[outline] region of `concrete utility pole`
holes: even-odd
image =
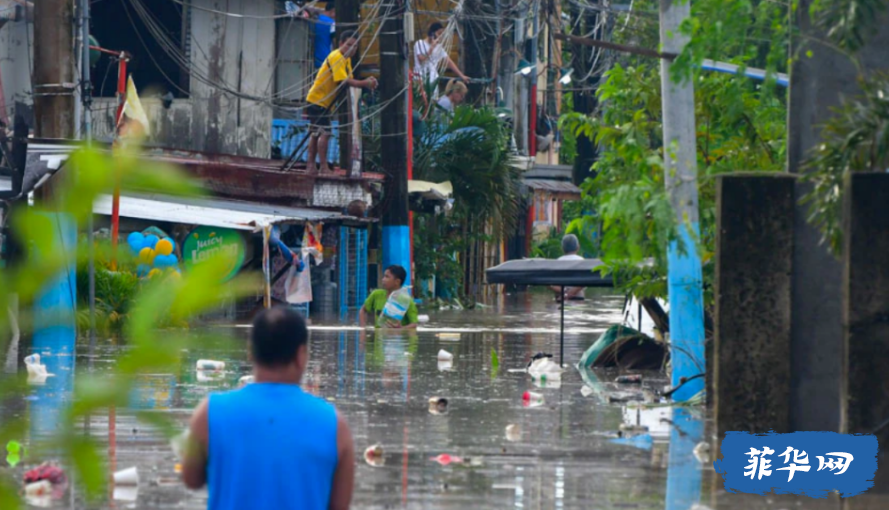
[[[34,18],[34,84],[35,136],[42,138],[73,138],[75,130],[75,91],[77,78],[75,73],[73,0],[42,0],[35,3]],[[52,195],[51,180],[38,191],[44,200]]]
[[[81,94],[83,122],[83,136],[89,148],[92,141],[91,114],[91,79],[90,70],[91,66],[90,55],[90,0],[79,0],[81,21]],[[88,255],[89,260],[88,267],[89,319],[89,335],[91,354],[96,342],[95,311],[95,260],[94,237],[94,220],[91,213],[88,217],[87,231]]]
[[[383,200],[382,231],[383,266],[399,265],[405,268],[408,274],[405,284],[412,282],[410,261],[411,243],[409,223],[407,172],[407,119],[405,86],[406,82],[407,49],[404,42],[404,31],[403,14],[405,10],[403,0],[386,0],[395,4],[383,24],[380,36],[380,102],[386,105],[380,114],[381,132],[381,159],[383,168],[387,175]]]
[[[344,169],[349,175],[352,171],[352,130],[351,125],[352,121],[350,113],[351,94],[348,87],[345,87],[345,100],[339,103],[338,115],[339,127],[340,168]],[[333,48],[338,47],[338,35],[346,31],[355,31],[359,30],[360,0],[337,0],[335,17],[336,29],[334,36]],[[360,45],[355,55],[359,56],[363,53]]]
[[[675,240],[668,248],[668,290],[670,305],[670,333],[673,386],[679,385],[682,379],[705,373],[703,300],[701,263],[696,250],[696,239],[699,234],[699,222],[696,157],[694,88],[691,79],[676,84],[670,77],[671,60],[661,59],[665,182],[672,206],[680,223],[679,234],[684,247],[684,254]],[[690,39],[679,31],[680,24],[691,15],[688,0],[660,0],[660,41],[664,52],[680,53]],[[704,388],[705,378],[701,377],[687,383],[673,395],[675,401],[685,401]]]

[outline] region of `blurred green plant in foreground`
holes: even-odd
[[[153,278],[140,284],[122,272],[113,277],[107,270],[97,267],[96,284],[106,298],[96,304],[99,313],[121,329],[129,348],[117,358],[113,369],[99,377],[84,369],[77,372],[72,396],[60,411],[59,422],[49,437],[28,438],[26,417],[5,418],[0,425],[0,444],[21,441],[27,454],[22,463],[31,467],[45,460],[57,459],[77,477],[79,487],[90,500],[105,494],[109,475],[92,438],[79,428],[85,417],[103,412],[111,406],[126,406],[137,377],[161,371],[177,372],[181,349],[192,348],[201,338],[181,330],[158,331],[166,325],[181,324],[189,318],[213,309],[225,300],[256,293],[261,281],[246,273],[224,284],[220,279],[230,262],[223,255],[207,261],[179,278]],[[19,335],[12,336],[7,311],[11,296],[19,300],[21,337],[25,338],[34,331],[34,320],[29,312],[43,288],[74,264],[85,265],[88,250],[63,250],[56,247],[58,230],[50,228],[47,213],[64,213],[83,231],[97,196],[111,192],[117,182],[122,190],[191,196],[200,194],[200,187],[172,168],[140,160],[135,149],[111,153],[84,149],[74,153],[62,171],[52,179],[53,197],[37,206],[17,209],[10,219],[28,254],[21,263],[0,270],[0,352],[9,352],[10,342],[19,342]],[[9,510],[22,508],[22,481],[16,471],[3,465],[0,469],[0,509]],[[5,399],[23,398],[30,393],[22,366],[15,374],[0,374],[0,394]],[[157,413],[142,412],[136,415],[171,437],[177,431],[171,422]],[[116,255],[100,244],[95,259],[102,260]],[[123,310],[127,320],[119,316]]]

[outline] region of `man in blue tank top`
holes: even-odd
[[[200,403],[191,418],[189,447],[183,463],[182,477],[185,484],[194,490],[208,485],[208,510],[335,510],[348,509],[351,501],[355,468],[353,439],[345,421],[332,405],[303,391],[299,385],[308,363],[308,332],[303,318],[292,309],[280,307],[263,311],[254,320],[251,343],[255,382],[237,390],[212,395]]]

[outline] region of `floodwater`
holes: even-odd
[[[593,394],[581,391],[583,383],[577,371],[569,367],[559,386],[537,387],[526,373],[518,373],[536,352],[559,353],[559,309],[546,294],[521,294],[505,297],[500,305],[469,311],[436,311],[421,331],[413,333],[374,333],[336,327],[334,322],[316,321],[311,340],[311,358],[304,388],[334,403],[348,419],[355,438],[358,459],[353,509],[415,509],[637,509],[642,510],[835,508],[835,503],[795,496],[772,497],[725,494],[711,466],[695,447],[705,439],[705,420],[700,409],[667,408],[641,409],[632,405],[605,403],[599,396],[618,387],[610,382],[619,372],[598,372],[601,384]],[[98,442],[112,470],[136,466],[141,480],[137,489],[119,489],[98,503],[86,503],[73,479],[73,490],[51,503],[54,508],[91,509],[205,509],[206,491],[190,492],[177,481],[175,454],[160,433],[135,418],[137,411],[163,412],[185,427],[191,409],[208,393],[232,388],[249,370],[246,349],[247,326],[237,325],[214,330],[239,339],[201,346],[200,351],[183,351],[181,372],[142,377],[128,407],[91,417],[82,427]],[[73,355],[63,347],[46,344],[35,338],[31,351],[41,352],[49,370],[60,374],[36,389],[26,401],[0,408],[0,422],[4,413],[28,415],[31,438],[44,436],[55,428],[60,403],[71,397],[72,363],[80,370],[109,371],[122,347],[101,344],[91,359],[87,341],[79,341]],[[568,305],[566,313],[565,363],[572,366],[605,328],[621,320],[622,296],[590,291],[587,302]],[[221,379],[207,379],[193,369],[198,358],[226,361],[226,371]],[[647,425],[652,440],[614,441],[621,425]],[[384,464],[375,467],[363,461],[365,447],[381,444]],[[544,406],[524,408],[521,396],[527,389],[544,395]],[[445,415],[429,412],[429,397],[444,397],[450,401]],[[665,386],[667,378],[655,373],[645,373],[646,388]],[[436,355],[441,348],[454,354],[452,366],[441,366]],[[499,371],[492,371],[492,349],[498,354]],[[451,456],[452,463],[441,462],[442,454]]]

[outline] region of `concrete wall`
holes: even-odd
[[[29,105],[33,103],[31,96],[31,73],[30,64],[34,60],[32,51],[34,30],[33,23],[21,21],[8,21],[0,29],[0,75],[4,97],[0,97],[0,108],[8,117],[11,125],[14,106],[16,102],[22,102]],[[0,0],[0,10],[8,10],[13,2]]]
[[[169,109],[164,109],[158,98],[141,98],[151,123],[150,142],[161,146],[206,152],[267,158],[271,154],[272,105],[236,96],[235,91],[248,96],[268,98],[274,91],[275,53],[275,22],[271,18],[275,13],[273,0],[196,0],[195,5],[221,11],[269,18],[265,19],[246,19],[216,14],[195,8],[191,13],[191,61],[193,68],[209,80],[202,80],[192,74],[190,81],[190,96],[186,99],[177,99]],[[114,98],[97,98],[95,102],[94,128],[97,139],[110,138],[114,126],[115,102]]]
[[[838,431],[840,426],[840,388],[842,377],[841,268],[839,260],[830,255],[820,241],[821,234],[807,224],[807,208],[798,205],[795,215],[792,306],[792,342],[791,421],[793,430],[825,430]],[[855,67],[848,58],[824,45],[799,37],[800,45],[793,48],[794,65],[791,71],[790,101],[788,119],[788,170],[793,173],[803,172],[801,166],[808,153],[820,140],[820,125],[832,116],[831,108],[837,106],[842,95],[854,95],[859,91]],[[867,45],[858,53],[861,69],[870,72],[889,68],[886,50],[889,45],[889,15],[884,13],[883,20],[874,24],[875,33],[867,32]],[[801,31],[823,39],[812,29],[807,14],[813,0],[802,0],[797,10]],[[799,184],[796,192],[799,199],[809,188],[805,184]],[[805,55],[811,50],[811,58]]]

